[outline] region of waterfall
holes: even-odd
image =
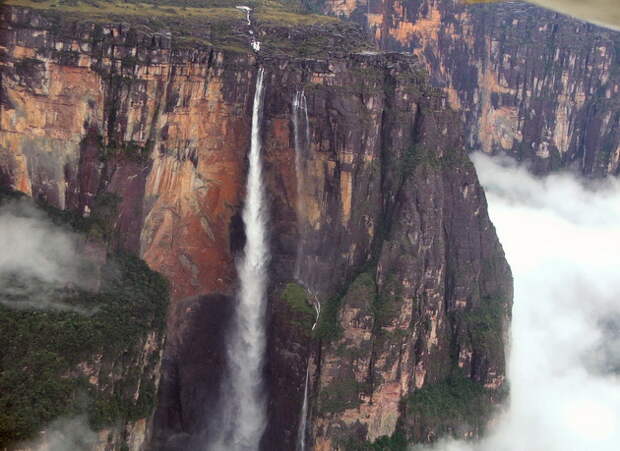
[[[306,287],[306,291],[313,296],[313,303],[316,313],[316,319],[312,327],[313,331],[317,323],[320,313],[320,304],[316,295],[314,295],[308,287],[309,281],[306,280],[302,272],[304,253],[304,242],[305,228],[301,223],[301,213],[303,209],[303,195],[304,189],[306,152],[310,142],[310,134],[307,103],[304,91],[297,91],[293,101],[293,113],[292,117],[294,132],[295,158],[295,164],[297,184],[297,201],[296,205],[300,236],[296,259],[295,272],[295,278]],[[297,438],[297,451],[305,451],[305,442],[307,425],[308,407],[309,375],[309,362],[308,360],[306,372],[303,401],[300,416]]]
[[[303,399],[297,438],[297,451],[305,451],[305,443],[307,426],[308,408],[309,381],[310,369],[310,360],[308,360],[306,367],[306,373]],[[317,296],[313,294],[313,303],[316,313],[316,318],[311,329],[314,330],[318,322],[320,315],[320,303]]]
[[[304,396],[303,400],[301,413],[300,418],[300,423],[298,431],[297,447],[297,451],[305,451],[305,444],[306,428],[308,408],[308,399],[309,377],[309,365],[307,365],[307,368],[305,380]]]
[[[321,307],[316,293],[313,289],[312,279],[306,274],[302,274],[302,268],[308,269],[304,263],[305,243],[305,235],[307,230],[305,224],[301,224],[302,212],[304,207],[303,203],[306,166],[306,162],[310,140],[310,131],[306,96],[303,90],[297,91],[292,103],[293,107],[293,116],[292,116],[294,132],[295,158],[295,163],[297,186],[297,193],[296,208],[300,238],[296,258],[295,271],[294,275],[296,280],[306,288],[308,294],[312,299],[312,303],[316,312],[316,318],[312,329],[314,330],[319,318]]]
[[[246,199],[242,214],[245,227],[246,241],[243,257],[238,261],[237,267],[240,283],[235,319],[227,350],[228,366],[227,381],[223,386],[220,409],[221,416],[215,420],[216,426],[211,428],[214,438],[209,449],[232,451],[250,451],[257,450],[266,425],[266,405],[262,378],[265,347],[265,323],[267,272],[269,256],[266,228],[267,212],[262,174],[260,128],[262,112],[263,86],[264,71],[261,67],[258,72],[254,97],[248,177],[246,184]]]
[[[297,91],[293,101],[293,114],[292,116],[294,132],[295,158],[295,165],[297,185],[297,197],[296,206],[300,239],[297,251],[295,270],[295,278],[305,286],[301,272],[303,266],[302,262],[304,254],[304,228],[301,223],[303,204],[306,148],[309,144],[309,128],[307,106],[306,98],[303,90]]]

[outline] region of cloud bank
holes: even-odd
[[[53,223],[45,213],[26,200],[8,202],[0,207],[0,304],[13,308],[34,309],[84,310],[62,302],[68,288],[88,289],[93,280],[93,265],[81,255],[77,235]]]
[[[443,442],[429,448],[438,451],[617,451],[620,440],[620,185],[612,179],[598,184],[586,183],[567,173],[535,178],[523,168],[507,160],[476,154],[473,158],[480,180],[486,191],[490,214],[514,274],[515,290],[509,370],[511,400],[508,410],[499,418],[485,439],[480,443]]]

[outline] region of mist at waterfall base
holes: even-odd
[[[473,158],[480,180],[486,191],[490,215],[513,271],[515,288],[509,370],[511,397],[509,406],[480,443],[442,442],[430,448],[439,451],[617,451],[620,441],[620,267],[620,184],[613,180],[588,185],[570,174],[559,174],[537,179],[512,161],[475,154]]]
[[[220,402],[209,428],[209,439],[204,449],[211,451],[251,451],[259,449],[260,440],[266,427],[266,403],[264,386],[262,378],[266,342],[265,325],[267,274],[269,255],[267,232],[267,213],[265,191],[262,174],[260,129],[263,98],[263,69],[258,70],[253,107],[251,140],[245,202],[242,213],[246,238],[244,252],[237,265],[240,284],[233,326],[228,338],[226,375],[220,393]]]

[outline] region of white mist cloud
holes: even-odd
[[[69,231],[52,223],[45,213],[24,200],[11,202],[0,207],[0,303],[13,308],[42,309],[83,310],[58,301],[63,297],[61,291],[68,286],[86,289],[92,285],[93,278],[92,265],[87,259],[80,255],[77,236]]]
[[[620,184],[614,180],[587,184],[568,173],[535,178],[524,169],[506,160],[476,154],[472,158],[483,186],[486,190],[490,214],[514,274],[515,289],[509,374],[512,403],[481,443],[443,442],[428,448],[438,451],[617,451],[620,445],[620,349],[620,208]]]
[[[82,416],[71,418],[64,418],[56,420],[49,425],[41,434],[40,438],[35,441],[21,444],[18,448],[36,451],[85,451],[95,449],[99,443],[97,434],[91,430],[87,423],[86,418]]]

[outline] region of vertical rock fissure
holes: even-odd
[[[220,451],[256,451],[266,426],[266,404],[263,377],[263,371],[266,342],[265,333],[265,320],[267,277],[269,254],[266,224],[267,220],[266,197],[262,174],[260,125],[262,115],[264,70],[260,67],[257,77],[252,116],[251,144],[245,202],[242,214],[246,238],[244,253],[237,266],[240,284],[234,322],[227,347],[227,372],[226,381],[222,386],[219,409],[211,426],[212,438],[207,449]]]

